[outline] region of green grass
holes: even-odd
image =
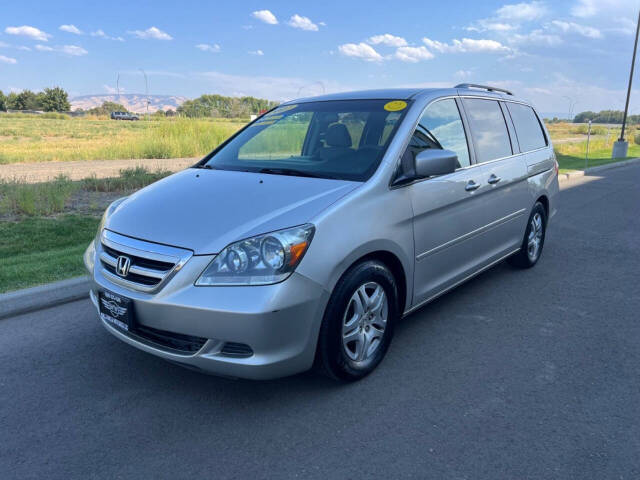
[[[584,170],[585,166],[586,145],[586,141],[575,142],[555,145],[555,151],[561,171],[578,170]],[[589,155],[587,167],[592,167],[620,161],[625,159],[612,159],[611,156],[613,144],[616,138],[612,136],[608,141],[604,138],[592,138],[589,145]],[[627,158],[633,158],[640,157],[640,146],[630,141]]]
[[[57,114],[49,115],[0,114],[0,165],[21,162],[66,161],[72,160],[117,159],[172,158],[201,156],[209,152],[247,122],[211,119],[157,118],[135,122],[116,121],[97,117],[75,118]]]
[[[0,222],[0,293],[59,280],[84,274],[82,254],[96,233],[100,218],[89,216],[65,215],[55,218],[27,218],[17,222]]]

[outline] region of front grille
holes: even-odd
[[[250,346],[241,343],[231,342],[226,342],[221,350],[222,354],[227,356],[244,358],[249,357],[253,355],[253,351]]]
[[[208,339],[203,337],[193,336],[175,333],[140,325],[136,325],[136,327],[127,333],[134,338],[141,340],[153,346],[164,350],[175,351],[186,354],[190,354],[195,353],[201,349]]]
[[[107,230],[102,231],[99,258],[103,274],[110,280],[125,287],[146,292],[150,292],[159,288],[161,284],[169,279],[171,275],[178,271],[191,256],[191,251],[143,241],[124,236]],[[127,257],[129,265],[128,271],[124,273],[118,270],[118,261],[119,257]]]

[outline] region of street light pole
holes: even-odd
[[[634,71],[636,54],[640,29],[640,10],[638,16],[635,39],[630,73],[626,100],[620,137],[617,142],[614,143],[612,154],[612,158],[622,158],[627,156],[628,144],[624,139],[627,116]]]

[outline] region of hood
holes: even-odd
[[[151,185],[133,194],[118,206],[107,221],[105,227],[114,232],[140,239],[193,250],[197,254],[216,254],[232,242],[256,235],[307,223],[316,215],[343,196],[355,189],[361,183],[348,181],[218,170],[187,169]]]

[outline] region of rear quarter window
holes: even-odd
[[[477,163],[481,163],[513,155],[512,154],[510,138],[502,111],[498,102],[491,99],[475,99],[465,98],[463,101],[471,129],[471,134],[475,145]]]
[[[515,127],[517,138],[522,152],[526,152],[547,146],[547,141],[537,116],[532,108],[525,105],[507,102],[507,106]]]

